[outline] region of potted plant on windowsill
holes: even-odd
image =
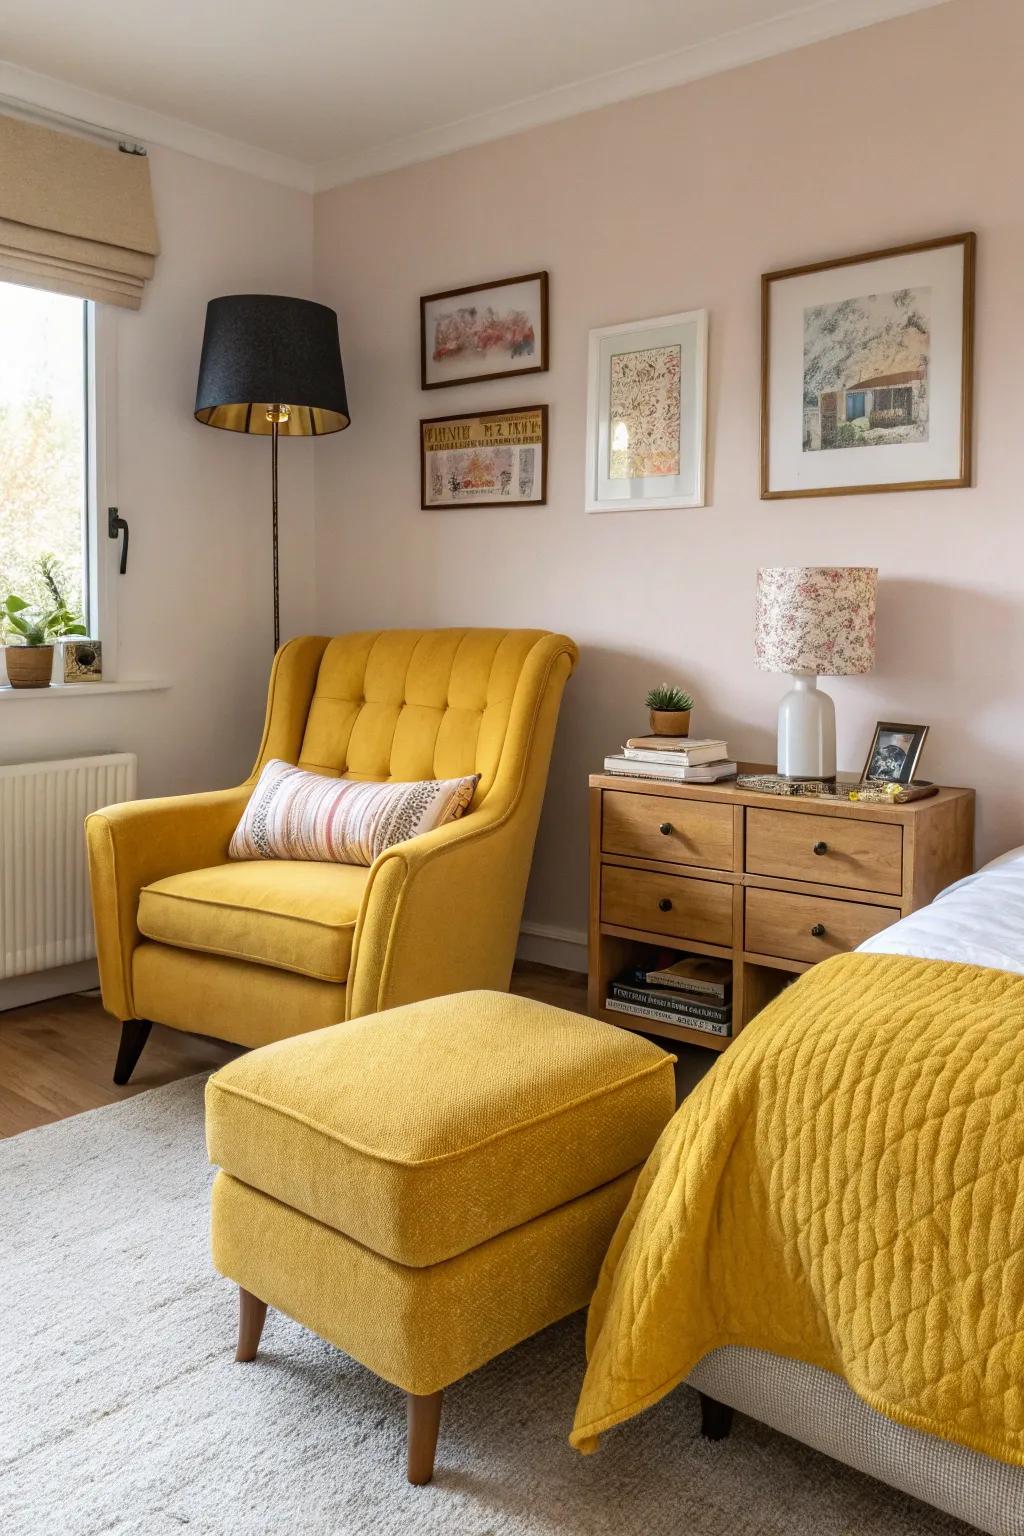
[[[692,696],[682,688],[664,683],[651,689],[646,696],[645,702],[650,712],[650,726],[655,735],[686,737],[689,733],[690,714],[694,703]]]
[[[19,637],[18,643],[4,645],[5,662],[9,682],[13,688],[41,688],[50,686],[52,676],[54,641],[68,635],[84,635],[88,632],[72,612],[62,606],[47,613],[34,612],[27,601],[11,593],[0,608],[0,627],[5,643],[11,631]]]

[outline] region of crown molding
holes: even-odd
[[[346,156],[316,163],[312,187],[316,192],[442,156],[629,99],[651,94],[945,3],[950,0],[859,0],[854,10],[848,0],[819,0],[818,4],[712,38],[672,53],[659,56],[435,128]]]
[[[0,60],[0,95],[14,99],[19,105],[5,107],[32,116],[34,108],[43,118],[48,113],[79,119],[83,125],[102,127],[122,138],[165,147],[302,191],[314,191],[314,168],[309,164],[86,89],[80,88],[46,75]],[[6,105],[0,100],[0,114]]]
[[[850,0],[819,0],[816,4],[644,61],[394,141],[379,144],[346,156],[313,163],[283,155],[197,126],[0,60],[0,95],[15,99],[26,115],[54,113],[99,126],[120,137],[169,148],[298,190],[316,192],[435,158],[633,98],[662,91],[834,37],[949,2],[945,0],[860,0],[851,16]]]

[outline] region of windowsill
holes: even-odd
[[[138,680],[134,681],[102,681],[73,684],[53,684],[44,688],[13,688],[8,684],[0,684],[0,702],[19,700],[24,702],[58,698],[63,699],[115,694],[119,695],[167,690],[172,686],[170,682],[157,680]]]

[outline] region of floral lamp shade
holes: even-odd
[[[877,580],[877,567],[771,567],[758,570],[755,634],[756,666],[767,671],[818,676],[867,674],[874,666]]]

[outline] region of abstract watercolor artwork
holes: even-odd
[[[703,506],[704,474],[708,312],[699,310],[590,331],[586,504],[588,512]]]
[[[547,406],[540,405],[490,413],[470,413],[420,421],[421,505],[424,510],[456,507],[543,504],[546,500],[547,456]]]
[[[649,475],[678,475],[680,467],[681,346],[675,345],[615,353],[611,356],[609,479],[630,480]]]
[[[421,387],[428,389],[540,371],[548,369],[548,274],[543,272],[425,296],[420,299],[421,323]]]
[[[975,235],[970,233],[769,273],[762,278],[761,495],[764,499],[890,490],[956,487],[970,485]]]

